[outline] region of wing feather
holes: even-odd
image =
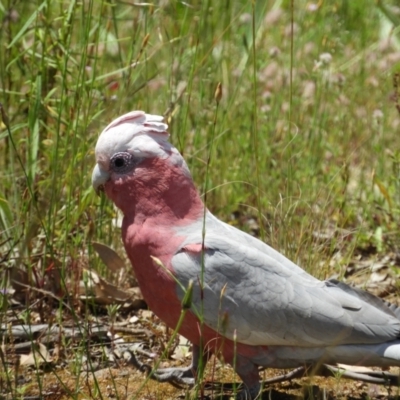
[[[322,282],[311,276],[270,247],[248,235],[225,224],[218,225],[218,220],[212,219],[206,233],[204,256],[199,252],[187,251],[189,247],[202,248],[201,230],[195,229],[193,233],[187,234],[187,239],[182,247],[172,259],[172,266],[176,277],[185,288],[191,279],[194,284],[193,303],[192,310],[209,326],[230,339],[236,334],[239,342],[252,345],[330,346],[330,345],[385,342],[398,338],[400,330],[400,321],[384,302],[378,302],[380,307],[376,306],[372,295],[364,296],[352,289],[346,290],[347,285],[333,281]],[[185,293],[178,287],[178,294],[182,299]]]

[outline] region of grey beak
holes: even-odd
[[[109,173],[101,169],[97,163],[92,174],[92,185],[97,194],[99,195],[101,191],[104,191],[104,187],[105,183],[109,180],[110,176]]]

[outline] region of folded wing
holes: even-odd
[[[316,346],[333,346],[343,344],[359,344],[380,343],[394,340],[399,337],[400,322],[393,309],[381,300],[370,294],[357,290],[337,281],[320,281],[309,275],[282,255],[263,243],[246,234],[216,220],[212,220],[206,233],[202,252],[202,239],[198,229],[194,229],[192,234],[185,232],[187,236],[185,243],[172,259],[172,266],[177,279],[182,284],[178,286],[178,295],[183,298],[184,290],[192,279],[194,285],[192,310],[204,323],[232,340],[235,332],[239,342],[251,345],[283,345],[311,347]]]

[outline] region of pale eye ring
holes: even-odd
[[[110,160],[110,168],[114,171],[118,173],[123,173],[127,172],[133,168],[135,164],[133,159],[133,155],[127,152],[118,152],[113,155]]]

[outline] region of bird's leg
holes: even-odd
[[[242,390],[236,394],[236,400],[253,400],[257,398],[260,394],[261,390],[261,386],[258,366],[245,357],[236,354],[235,366],[234,367],[235,371],[243,381],[244,386]]]
[[[188,385],[192,387],[195,383],[199,369],[200,362],[202,362],[202,368],[204,368],[207,362],[209,357],[209,352],[200,352],[200,347],[196,345],[192,345],[192,362],[190,366],[181,368],[180,367],[157,369],[150,372],[150,377],[160,382],[168,382],[177,387],[181,388]]]

